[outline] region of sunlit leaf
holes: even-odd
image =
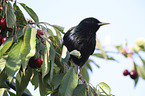
[[[50,44],[46,41],[45,42],[46,47],[43,59],[42,70],[42,77],[43,79],[45,75],[47,75],[50,69],[50,65],[49,58],[50,60],[49,55],[50,50],[49,52],[50,48]]]
[[[80,59],[81,58],[81,54],[80,51],[76,50],[74,50],[70,52],[70,54],[75,56],[76,57]]]
[[[66,47],[66,46],[63,45],[62,49],[61,60],[63,62],[67,62],[70,56],[70,55]]]
[[[20,41],[14,45],[8,54],[8,57],[6,63],[6,69],[8,76],[13,77],[14,76],[16,71],[19,69],[20,69],[21,64],[21,60],[20,56],[23,43],[22,39],[21,41]]]
[[[59,91],[61,95],[62,96],[72,96],[73,91],[76,87],[78,83],[78,76],[73,68],[71,67],[68,71],[63,78],[63,79],[60,86]]]
[[[6,61],[4,58],[0,58],[0,74],[2,72],[5,67]]]
[[[4,53],[8,50],[11,45],[13,41],[12,38],[8,38],[0,47],[0,59]]]
[[[111,95],[111,89],[106,83],[102,82],[98,84],[98,87],[107,95]]]
[[[27,25],[24,29],[25,34],[24,35],[24,41],[22,50],[21,55],[22,64],[23,68],[23,71],[25,71],[24,68],[25,70],[28,63],[28,61],[33,55],[34,57],[35,53],[36,49],[35,50],[36,44],[36,34],[37,30],[35,28],[31,28],[28,26]]]

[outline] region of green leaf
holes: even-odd
[[[50,44],[48,45],[49,51],[48,49],[49,54],[48,57],[49,55],[49,60],[53,60],[55,57],[55,50],[48,38],[45,38],[45,40]],[[49,49],[49,47],[50,47],[50,48]]]
[[[114,47],[116,47],[118,51],[118,52],[122,50],[123,49],[122,45],[116,46],[115,44]]]
[[[59,91],[61,95],[62,96],[72,96],[73,91],[76,87],[78,83],[78,76],[73,68],[71,68],[73,67],[69,68],[68,72],[67,72],[63,78],[63,79],[60,86]]]
[[[85,84],[80,84],[74,89],[73,94],[72,96],[87,96],[87,85]]]
[[[27,25],[24,29],[25,34],[24,35],[24,41],[22,50],[21,54],[21,58],[22,62],[23,71],[25,71],[24,68],[25,70],[28,63],[28,60],[33,56],[35,55],[36,49],[35,50],[36,44],[36,36],[37,30],[35,28],[31,28],[28,26]]]
[[[45,43],[46,47],[43,59],[42,70],[42,78],[44,78],[48,73],[50,69],[49,55],[50,45],[47,41]]]
[[[99,68],[101,67],[94,61],[90,59],[86,62],[90,63],[91,62],[97,66]],[[91,69],[90,68],[90,70],[91,70]]]
[[[45,38],[45,43],[46,47],[44,55],[44,59],[43,62],[44,60],[42,67],[42,77],[44,78],[45,75],[49,73],[48,72],[50,71],[50,62],[51,60],[51,64],[52,66],[55,56],[55,51],[52,45],[49,40]]]
[[[54,29],[56,32],[57,36],[59,39],[60,40],[61,40],[61,33],[65,34],[64,33],[64,31],[63,33],[64,28],[60,26],[56,25],[51,25]],[[62,41],[60,41],[60,42],[61,42]]]
[[[76,50],[74,50],[70,52],[70,54],[75,56],[76,57],[80,59],[81,58],[81,54],[80,51]]]
[[[107,59],[107,57],[106,53],[103,48],[102,45],[101,45],[99,40],[97,38],[96,40],[98,49],[101,51],[104,58]]]
[[[8,57],[6,63],[6,69],[8,76],[13,77],[14,76],[16,71],[19,69],[20,69],[21,64],[21,60],[20,56],[23,43],[22,40],[17,43],[15,44],[14,45],[8,54]]]
[[[107,95],[111,95],[111,89],[106,83],[102,82],[98,84],[98,87]]]
[[[14,12],[16,16],[17,23],[20,25],[25,25],[27,23],[25,18],[22,12],[18,6],[16,4],[15,2],[13,6],[14,6]]]
[[[4,88],[0,88],[0,96],[3,96],[3,94],[6,89]]]
[[[143,60],[141,56],[138,55],[140,58],[144,66],[145,66],[145,60]]]
[[[13,41],[12,38],[8,38],[0,47],[0,59],[4,53],[9,49]]]
[[[61,82],[65,74],[66,73],[61,73],[61,74],[54,76],[51,83],[52,83],[54,90],[57,89]]]
[[[51,25],[53,28],[59,31],[64,34],[66,34],[62,31],[64,31],[64,27],[56,25]]]
[[[6,61],[4,58],[0,58],[0,74],[2,72],[5,67]]]
[[[94,54],[93,55],[97,57],[105,59],[104,58],[104,56],[102,54],[96,53]]]
[[[31,78],[32,74],[32,69],[28,67],[27,71],[26,72],[24,76],[24,74],[20,74],[20,72],[17,74],[16,79],[16,92],[17,96],[21,96],[22,94],[26,88]],[[20,77],[20,75],[21,75],[21,76]]]
[[[137,66],[137,72],[141,78],[142,77],[145,81],[145,66],[141,66],[137,65],[136,68]]]
[[[89,82],[89,75],[87,70],[85,66],[86,66],[86,64],[83,68],[82,66],[82,78]]]
[[[41,75],[38,75],[39,79],[39,91],[41,96],[46,96],[47,90],[47,83],[43,82],[45,81],[43,80]]]
[[[38,72],[36,70],[32,70],[32,76],[33,76],[31,80],[32,85],[34,85],[35,86],[34,90],[37,89],[38,85]]]
[[[11,96],[17,96],[12,92],[8,91],[10,95]]]
[[[26,11],[31,17],[35,22],[39,22],[38,16],[37,15],[31,8],[27,6],[23,3],[19,3]]]
[[[70,56],[69,51],[68,51],[66,46],[64,45],[63,44],[61,56],[61,61],[63,62],[67,62],[69,60]]]
[[[7,79],[7,74],[5,70],[5,68],[0,74],[0,88],[3,88],[7,86],[4,84]]]
[[[16,21],[16,17],[15,16],[14,11],[10,2],[8,2],[7,7],[6,18],[7,26],[8,28],[13,27]]]
[[[95,94],[95,92],[93,88],[89,85],[88,84],[88,88],[89,92],[88,90],[88,96],[94,96],[98,94]]]

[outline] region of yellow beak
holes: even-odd
[[[106,25],[111,23],[107,23],[103,22],[102,23],[98,23],[98,25],[102,26],[100,25]]]

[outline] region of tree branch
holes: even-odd
[[[5,82],[8,87],[11,88],[16,91],[16,84],[15,86],[12,82],[11,84],[7,79],[6,82]],[[30,96],[32,95],[24,91],[22,95],[23,96]]]

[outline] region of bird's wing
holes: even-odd
[[[74,48],[73,44],[74,46],[73,41],[71,37],[72,33],[72,32],[76,26],[75,26],[71,28],[65,33],[65,34],[63,38],[63,45],[65,45],[68,49],[69,52],[75,49]]]

